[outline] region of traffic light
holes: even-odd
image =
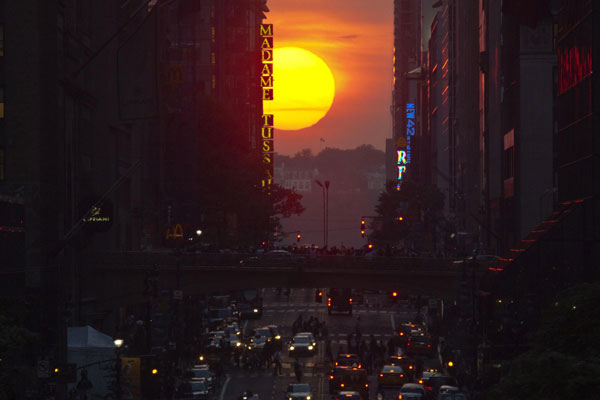
[[[297,242],[300,242],[301,238],[301,235],[298,231],[297,236]]]
[[[316,289],[315,294],[315,302],[320,303],[322,303],[323,296],[323,292],[319,289]]]
[[[391,293],[391,297],[392,301],[396,301],[398,297],[398,292],[396,291],[392,291]]]
[[[365,219],[361,220],[361,235],[364,239],[365,233],[365,220],[363,220]]]
[[[400,222],[403,221],[404,217],[403,219],[403,216],[399,216],[396,218],[398,219],[396,220]]]
[[[446,370],[449,375],[455,376],[456,372],[455,371],[455,364],[452,360],[448,360],[446,364]]]

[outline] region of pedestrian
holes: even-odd
[[[280,356],[280,352],[278,350],[274,352],[273,357],[274,368],[273,371],[273,375],[276,376],[280,375],[282,372],[282,365]]]
[[[298,383],[300,383],[301,382],[303,373],[302,372],[302,366],[298,358],[297,357],[294,363],[294,372]]]
[[[333,364],[334,361],[332,351],[331,345],[331,341],[327,338],[326,337],[325,355],[330,364]]]

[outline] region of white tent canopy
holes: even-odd
[[[68,358],[68,363],[76,363],[78,370],[77,376],[78,382],[81,377],[80,372],[84,366],[87,371],[89,380],[94,386],[89,394],[91,399],[102,398],[108,393],[108,387],[110,380],[110,371],[114,364],[113,362],[116,358],[116,348],[112,337],[100,332],[89,326],[81,327],[68,327],[67,336]]]

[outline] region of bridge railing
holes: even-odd
[[[90,257],[91,262],[96,265],[105,267],[116,266],[131,266],[132,268],[173,267],[179,262],[181,267],[221,266],[251,268],[277,266],[301,267],[308,269],[336,269],[343,270],[362,269],[366,268],[376,270],[404,270],[443,271],[459,269],[453,259],[426,257],[408,257],[333,255],[294,255],[291,261],[270,263],[266,261],[261,263],[259,256],[257,263],[240,265],[240,261],[256,255],[240,253],[181,253],[177,254],[171,251],[140,251],[138,252],[112,252],[96,253]]]

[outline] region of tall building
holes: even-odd
[[[386,143],[387,163],[393,161],[394,167],[386,166],[387,173],[392,172],[391,176],[386,177],[388,181],[394,181],[399,186],[404,177],[411,174],[412,163],[418,162],[414,156],[415,145],[414,137],[419,134],[421,127],[416,125],[422,111],[417,106],[419,102],[419,89],[421,84],[418,80],[410,79],[409,72],[421,67],[421,0],[394,0],[394,44],[392,104],[391,108],[393,129],[390,147]]]
[[[238,183],[228,181],[219,172],[234,177],[233,169],[239,169],[239,175],[252,172],[250,165],[259,163],[262,120],[260,25],[267,11],[266,0],[222,1],[207,1],[178,0],[167,3],[162,9],[160,21],[161,27],[160,64],[163,71],[161,83],[162,94],[161,121],[165,146],[162,156],[164,171],[162,178],[163,211],[162,227],[182,224],[185,230],[194,232],[201,227],[204,240],[217,245],[224,245],[242,231],[244,218],[232,203]]]
[[[479,216],[479,206],[481,194],[479,178],[479,123],[477,113],[473,112],[478,106],[478,45],[477,4],[472,1],[460,2],[452,0],[445,0],[435,4],[439,9],[432,22],[429,44],[428,70],[430,83],[429,92],[429,133],[432,151],[432,179],[445,196],[444,214],[448,225],[443,235],[455,238],[454,246],[459,254],[469,252],[478,246],[480,225]]]
[[[556,57],[553,39],[553,20],[547,5],[538,7],[532,16],[522,12],[515,1],[507,1],[501,6],[493,2],[480,2],[480,50],[479,121],[483,168],[481,186],[483,191],[482,212],[481,218],[489,229],[482,230],[482,242],[502,253],[514,246],[551,213],[556,191],[554,144],[556,135],[555,112],[555,95]]]

